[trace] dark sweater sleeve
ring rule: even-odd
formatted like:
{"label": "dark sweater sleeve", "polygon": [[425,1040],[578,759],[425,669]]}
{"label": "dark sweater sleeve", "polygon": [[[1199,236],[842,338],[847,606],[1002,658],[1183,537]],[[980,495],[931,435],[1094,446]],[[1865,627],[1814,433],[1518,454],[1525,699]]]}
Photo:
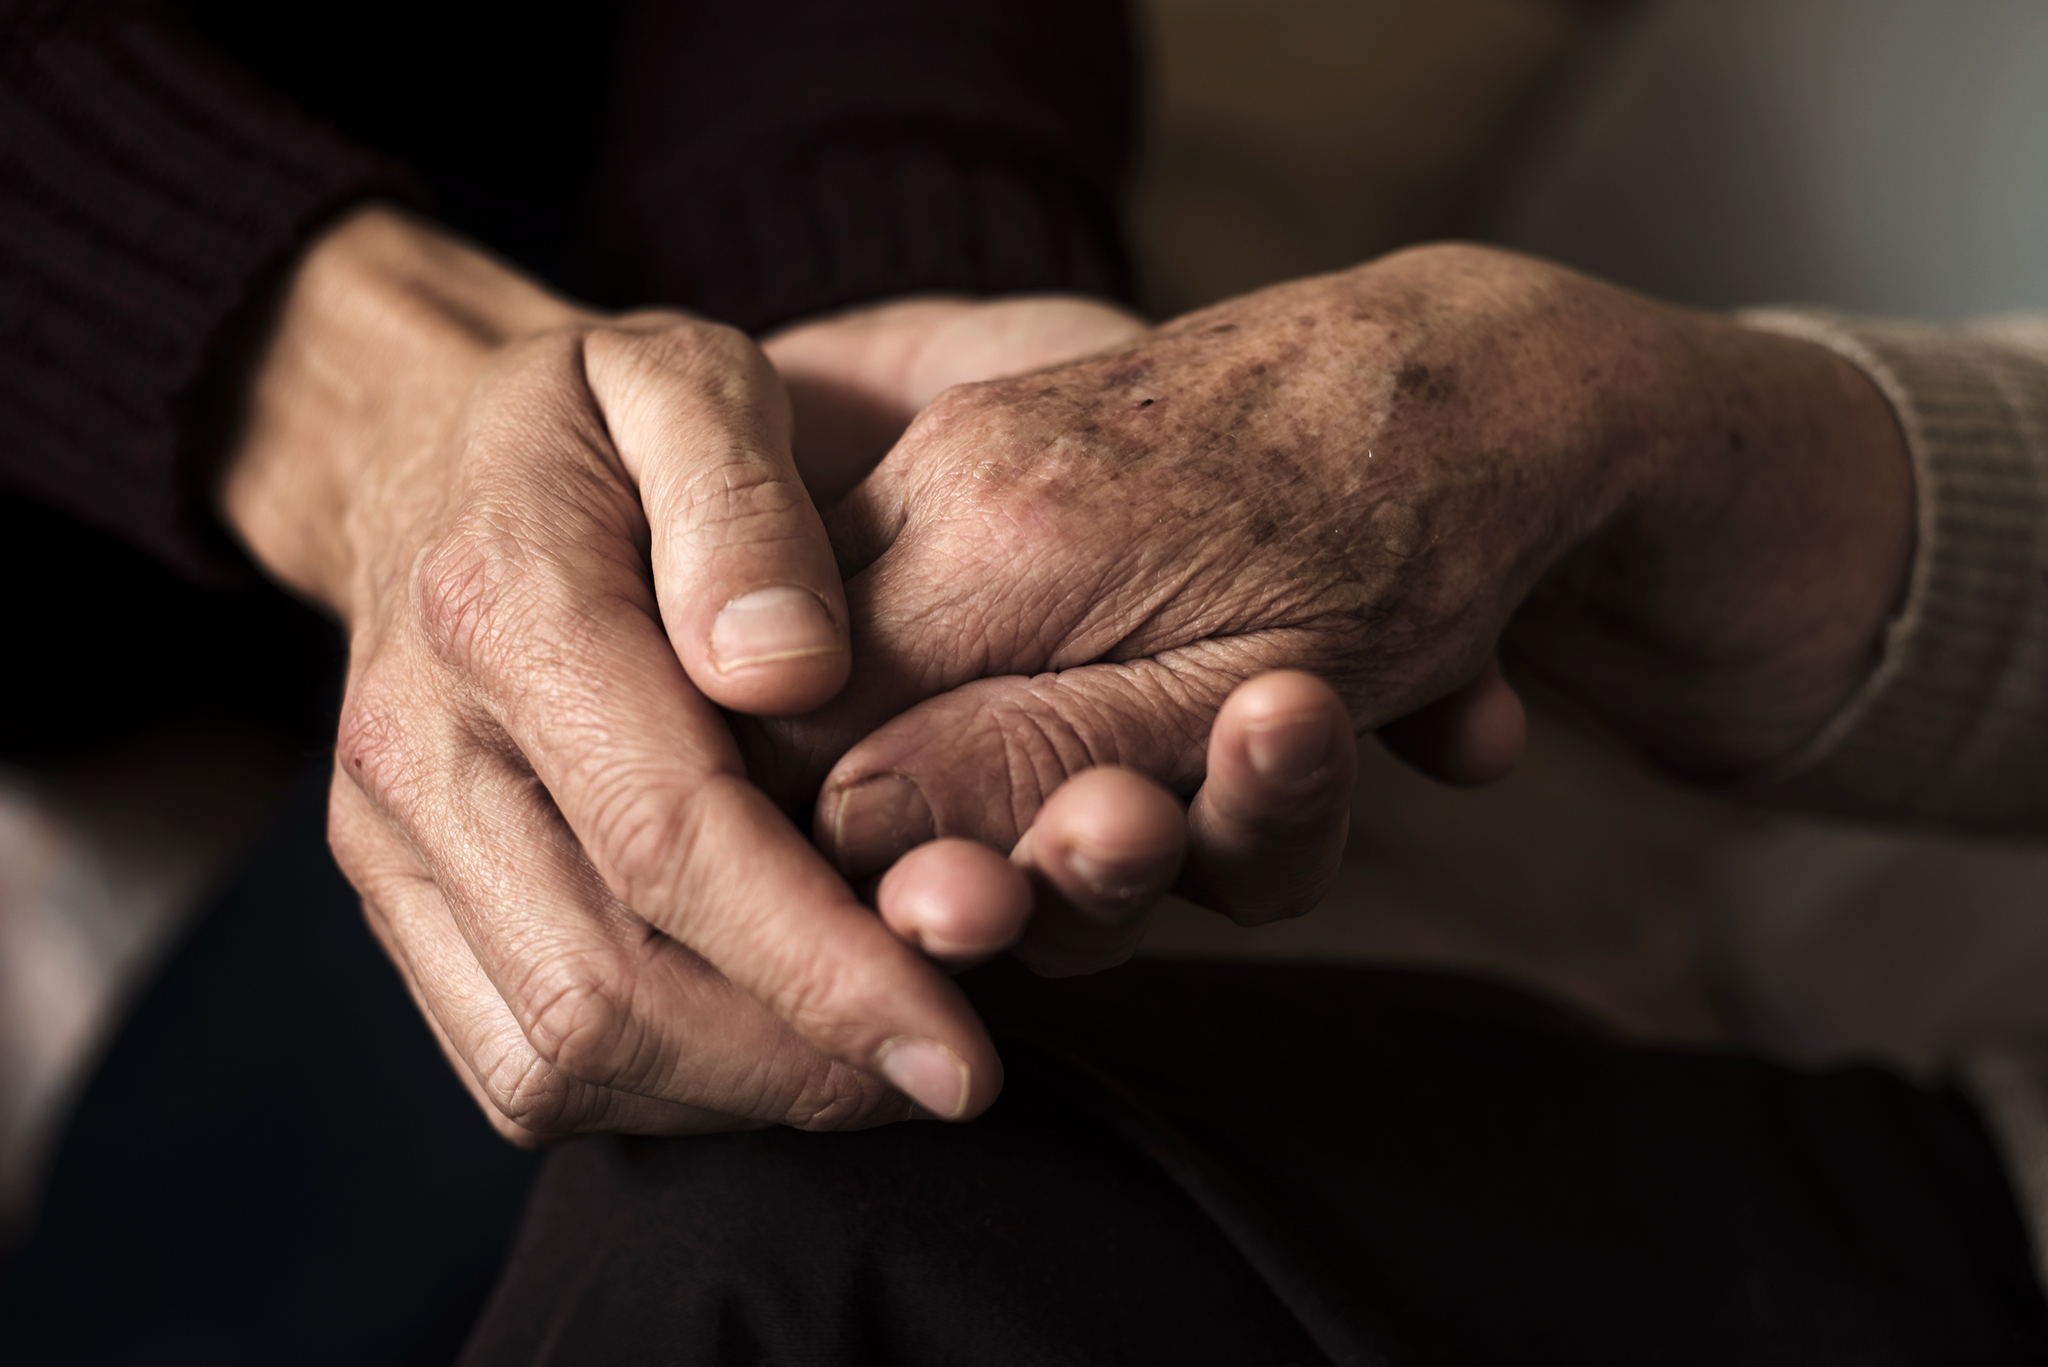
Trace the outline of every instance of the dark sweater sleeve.
{"label": "dark sweater sleeve", "polygon": [[1120,0],[762,0],[746,4],[679,4],[640,0],[625,13],[612,135],[598,183],[586,275],[606,302],[672,301],[757,332],[822,311],[918,290],[987,294],[1058,289],[1127,300],[1131,278],[1119,231],[1118,200],[1131,157],[1135,56],[1129,16]]}
{"label": "dark sweater sleeve", "polygon": [[398,171],[271,96],[191,39],[166,14],[143,3],[0,0],[0,452],[0,489],[58,507],[129,540],[195,577],[219,578],[234,562],[206,514],[189,448],[209,370],[262,287],[324,221],[349,202],[402,187]]}

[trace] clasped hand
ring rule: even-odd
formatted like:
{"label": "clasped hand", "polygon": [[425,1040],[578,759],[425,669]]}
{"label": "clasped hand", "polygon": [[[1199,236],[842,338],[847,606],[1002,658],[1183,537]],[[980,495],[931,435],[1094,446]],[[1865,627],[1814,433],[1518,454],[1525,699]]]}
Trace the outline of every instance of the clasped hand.
{"label": "clasped hand", "polygon": [[[1089,964],[1128,953],[1131,921],[1179,867],[1184,816],[1164,790],[1134,774],[1105,770],[1067,788],[1008,859],[983,844],[944,840],[905,860],[875,892],[879,918],[747,774],[726,714],[799,714],[834,697],[852,665],[841,573],[792,454],[785,387],[759,349],[736,332],[675,313],[604,318],[551,295],[464,244],[397,214],[370,208],[332,228],[293,273],[266,332],[219,484],[222,510],[262,565],[344,622],[351,652],[331,796],[330,842],[379,936],[461,1075],[502,1131],[521,1141],[589,1130],[677,1133],[770,1121],[831,1128],[902,1117],[906,1095],[941,1117],[975,1114],[1000,1090],[1000,1062],[973,1012],[936,961],[970,962],[1020,937],[1035,899]],[[1128,315],[1078,302],[980,309],[932,303],[787,336],[777,346],[803,403],[839,406],[809,472],[821,488],[875,454],[928,396],[963,375],[1029,367],[1130,336]],[[1097,910],[1117,929],[1088,938]]]}
{"label": "clasped hand", "polygon": [[[1719,556],[1718,517],[1863,539],[1891,505],[1837,499],[1816,519],[1799,501],[1858,457],[1813,436],[1843,409],[1876,432],[1860,379],[1816,349],[1772,338],[1761,356],[1733,330],[1498,253],[1423,254],[1256,295],[1151,333],[1117,311],[1072,301],[904,304],[794,329],[765,346],[683,314],[592,315],[424,225],[372,208],[334,228],[298,267],[266,336],[220,485],[224,514],[269,571],[343,620],[351,655],[332,794],[332,847],[453,1063],[502,1131],[522,1141],[595,1129],[667,1134],[775,1122],[826,1128],[983,1110],[1000,1090],[1000,1060],[944,968],[1011,947],[1043,972],[1087,972],[1131,953],[1148,906],[1170,886],[1248,922],[1307,910],[1343,847],[1355,718],[1445,778],[1484,780],[1513,762],[1521,710],[1492,661],[1517,609],[1546,623],[1528,657],[1671,763],[1737,769],[1797,743],[1857,680],[1897,584],[1898,536],[1863,553],[1875,568],[1858,592],[1783,594],[1778,614],[1732,627],[1696,602],[1702,566],[1725,588],[1798,570],[1797,554]],[[1714,383],[1668,412],[1640,403],[1665,366],[1697,363]],[[1729,423],[1742,424],[1766,462],[1727,457]],[[1703,673],[1726,687],[1717,713],[1694,684]],[[1688,462],[1704,441],[1724,455],[1712,470]]]}

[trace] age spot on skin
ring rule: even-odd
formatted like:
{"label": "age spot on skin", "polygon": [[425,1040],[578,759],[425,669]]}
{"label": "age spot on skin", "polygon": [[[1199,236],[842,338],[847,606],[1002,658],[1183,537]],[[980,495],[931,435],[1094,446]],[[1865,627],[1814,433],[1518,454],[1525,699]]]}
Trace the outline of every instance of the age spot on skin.
{"label": "age spot on skin", "polygon": [[1426,539],[1423,521],[1411,506],[1390,500],[1376,505],[1369,517],[1370,534],[1388,553],[1403,559],[1411,558],[1424,547]]}
{"label": "age spot on skin", "polygon": [[1440,404],[1451,396],[1452,389],[1450,378],[1447,374],[1434,371],[1428,366],[1417,362],[1411,362],[1400,369],[1395,378],[1396,391],[1404,395],[1419,396]]}
{"label": "age spot on skin", "polygon": [[1728,441],[1730,450],[1739,453],[1745,451],[1746,443],[1739,430],[1731,428],[1728,434]]}

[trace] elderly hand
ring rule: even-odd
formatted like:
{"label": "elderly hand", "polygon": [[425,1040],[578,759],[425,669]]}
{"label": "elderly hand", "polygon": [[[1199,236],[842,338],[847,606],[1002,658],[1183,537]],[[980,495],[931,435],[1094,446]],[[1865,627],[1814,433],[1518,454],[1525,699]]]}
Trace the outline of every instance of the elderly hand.
{"label": "elderly hand", "polygon": [[1146,330],[1144,319],[1095,299],[1045,294],[980,301],[938,296],[896,300],[798,324],[765,339],[761,345],[787,387],[795,417],[795,456],[813,502],[830,508],[882,458],[924,407],[946,390],[960,384],[1011,377],[1127,344]]}
{"label": "elderly hand", "polygon": [[[1868,670],[1883,622],[1900,595],[1912,543],[1910,475],[1890,407],[1859,372],[1821,348],[1654,303],[1529,259],[1475,248],[1432,248],[1261,292],[1175,321],[1113,353],[1031,376],[954,390],[937,401],[829,520],[848,583],[858,661],[850,690],[818,716],[768,725],[758,771],[796,793],[836,758],[816,811],[815,835],[850,875],[870,874],[933,834],[1012,843],[1066,776],[1098,764],[1122,764],[1189,793],[1213,768],[1209,723],[1240,681],[1278,667],[1332,679],[1359,725],[1383,728],[1417,761],[1451,778],[1481,779],[1508,767],[1520,742],[1520,707],[1492,664],[1508,625],[1521,662],[1673,769],[1705,777],[1740,773],[1792,750],[1827,718]],[[1190,894],[1247,920],[1302,908],[1259,836],[1196,829],[1190,855]]]}
{"label": "elderly hand", "polygon": [[[383,941],[462,1074],[504,1133],[525,1140],[593,1129],[678,1132],[773,1121],[827,1128],[901,1117],[905,1094],[941,1117],[977,1113],[1000,1088],[1000,1065],[973,1012],[936,966],[892,934],[747,777],[720,707],[776,715],[818,706],[842,686],[849,664],[844,600],[829,544],[790,458],[787,399],[762,353],[736,332],[673,313],[606,319],[555,298],[473,249],[402,215],[372,207],[326,233],[291,276],[257,358],[219,484],[224,515],[270,572],[339,616],[350,634],[349,676],[332,790],[331,843]],[[946,921],[1019,900],[1023,880],[991,850],[960,845],[913,863],[889,889]],[[1121,810],[1083,814],[1114,839],[1127,829]]]}
{"label": "elderly hand", "polygon": [[[969,856],[958,841],[941,838],[913,849],[881,879],[876,900],[885,922],[938,961],[962,967],[1008,948],[1042,974],[1094,972],[1129,958],[1142,938],[1145,914],[1185,871],[1187,885],[1255,884],[1269,914],[1302,909],[1319,899],[1336,867],[1346,836],[1356,746],[1343,704],[1327,686],[1306,675],[1275,674],[1243,685],[1224,708],[1208,734],[1208,781],[1188,812],[1155,782],[1115,765],[1091,767],[1051,792],[1010,851],[1032,886],[975,903],[933,892],[955,886],[946,871]],[[1082,297],[1038,296],[976,302],[935,298],[896,301],[798,325],[763,342],[793,396],[797,463],[815,500],[829,508],[870,470],[928,403],[954,385],[1020,374],[1128,344],[1147,329],[1135,315]],[[1008,784],[991,776],[990,795],[1007,800]],[[1196,864],[1183,870],[1192,829]]]}

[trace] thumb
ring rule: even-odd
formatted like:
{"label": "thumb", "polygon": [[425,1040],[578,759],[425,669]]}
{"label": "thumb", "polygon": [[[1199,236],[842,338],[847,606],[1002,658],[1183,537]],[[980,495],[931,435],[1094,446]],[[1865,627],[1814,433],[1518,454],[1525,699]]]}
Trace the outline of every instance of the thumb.
{"label": "thumb", "polygon": [[790,454],[790,412],[780,382],[760,351],[738,331],[686,319],[655,318],[590,335],[585,348],[585,375],[647,516],[655,595],[669,639],[691,682],[716,703],[748,714],[785,715],[816,708],[839,692],[851,669],[847,610],[832,549]]}

